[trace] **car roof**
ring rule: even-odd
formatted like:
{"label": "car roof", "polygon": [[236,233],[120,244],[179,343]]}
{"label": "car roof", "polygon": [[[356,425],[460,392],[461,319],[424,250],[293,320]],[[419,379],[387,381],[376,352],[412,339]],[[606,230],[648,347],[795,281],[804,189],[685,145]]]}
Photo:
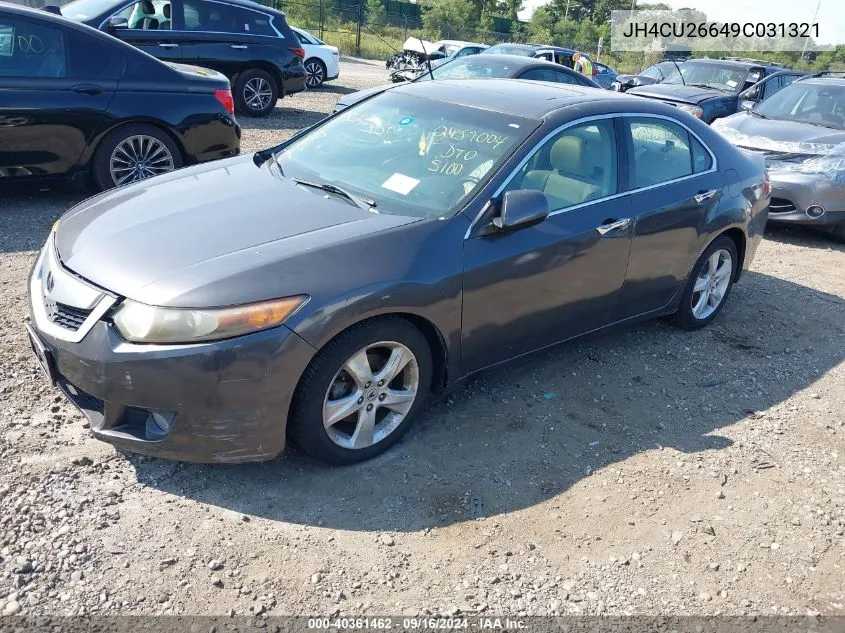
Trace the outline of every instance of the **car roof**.
{"label": "car roof", "polygon": [[469,46],[482,46],[487,47],[486,44],[468,41],[454,40],[440,40],[435,43],[441,45],[451,45],[464,47]]}
{"label": "car roof", "polygon": [[811,83],[809,84],[828,85],[832,84],[835,85],[841,85],[845,84],[845,77],[831,77],[807,75],[798,79],[802,84]]}
{"label": "car roof", "polygon": [[[546,67],[553,69],[560,69],[562,66],[558,64],[544,60],[531,57],[498,53],[484,54],[483,60],[487,63],[498,62],[502,64],[506,64],[516,69],[520,69],[527,66]],[[468,55],[466,62],[472,61]]]}
{"label": "car roof", "polygon": [[[605,100],[622,100],[642,108],[653,104],[642,103],[648,100],[611,91],[571,84],[558,84],[518,79],[441,79],[431,82],[412,82],[398,86],[393,91],[463,106],[490,110],[512,116],[534,119],[540,119],[562,107]],[[549,62],[549,66],[560,67]]]}
{"label": "car roof", "polygon": [[730,60],[703,58],[692,58],[684,61],[683,63],[688,63],[693,62],[710,64],[724,66],[730,66],[738,68],[746,69],[754,67],[761,67],[772,68],[770,67],[782,68],[782,66],[773,63],[765,62],[758,63],[750,61]]}
{"label": "car roof", "polygon": [[65,28],[85,32],[88,36],[97,38],[122,48],[124,47],[134,51],[143,52],[139,49],[119,39],[80,22],[75,21],[63,16],[40,9],[32,8],[3,2],[0,6],[0,11],[6,11],[27,18],[40,20],[54,25],[59,28]]}

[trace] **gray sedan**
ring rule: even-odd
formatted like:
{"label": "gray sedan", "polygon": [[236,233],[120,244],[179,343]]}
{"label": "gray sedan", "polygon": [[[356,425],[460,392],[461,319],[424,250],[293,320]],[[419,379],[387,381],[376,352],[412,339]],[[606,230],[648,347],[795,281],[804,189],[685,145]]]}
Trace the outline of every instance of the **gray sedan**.
{"label": "gray sedan", "polygon": [[845,242],[845,80],[837,78],[810,77],[796,81],[748,110],[714,122],[713,127],[735,145],[745,150],[765,157],[773,189],[769,218],[771,222],[800,224],[823,228],[839,241]]}
{"label": "gray sedan", "polygon": [[52,231],[33,268],[29,282],[31,320],[27,325],[33,348],[48,377],[88,417],[93,435],[124,449],[179,460],[232,462],[267,459],[282,453],[288,435],[314,457],[333,463],[350,463],[373,457],[401,439],[428,395],[498,363],[607,327],[667,315],[690,331],[707,325],[721,312],[733,284],[753,260],[765,226],[769,192],[762,159],[745,156],[701,122],[664,104],[594,89],[515,80],[443,81],[405,84],[330,117],[274,148],[255,154],[192,167],[95,196],[66,213]]}

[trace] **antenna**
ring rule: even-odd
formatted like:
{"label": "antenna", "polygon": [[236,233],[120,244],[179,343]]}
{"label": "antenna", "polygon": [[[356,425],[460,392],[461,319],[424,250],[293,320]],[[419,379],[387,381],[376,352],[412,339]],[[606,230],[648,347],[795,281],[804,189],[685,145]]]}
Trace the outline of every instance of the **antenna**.
{"label": "antenna", "polygon": [[423,42],[420,38],[416,38],[420,43],[421,48],[422,48],[426,63],[428,72],[430,76],[431,80],[434,80],[430,57],[428,52]]}
{"label": "antenna", "polygon": [[686,85],[680,68],[676,61],[672,58],[670,57],[669,59],[673,64],[678,72],[679,75],[681,79],[683,85]]}

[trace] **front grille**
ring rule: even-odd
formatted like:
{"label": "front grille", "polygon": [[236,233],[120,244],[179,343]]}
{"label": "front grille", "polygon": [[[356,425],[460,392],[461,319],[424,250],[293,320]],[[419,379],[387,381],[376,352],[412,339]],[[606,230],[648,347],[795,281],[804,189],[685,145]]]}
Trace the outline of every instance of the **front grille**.
{"label": "front grille", "polygon": [[788,213],[793,212],[797,209],[794,204],[788,200],[780,198],[772,198],[770,202],[770,213]]}
{"label": "front grille", "polygon": [[90,314],[91,310],[82,309],[61,303],[56,303],[56,308],[55,312],[49,316],[53,323],[67,329],[74,331],[78,330]]}

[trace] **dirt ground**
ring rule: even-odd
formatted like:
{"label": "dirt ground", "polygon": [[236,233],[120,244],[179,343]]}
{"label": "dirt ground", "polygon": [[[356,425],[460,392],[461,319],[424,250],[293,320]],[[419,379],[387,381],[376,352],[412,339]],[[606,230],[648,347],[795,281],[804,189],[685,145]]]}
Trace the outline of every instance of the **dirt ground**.
{"label": "dirt ground", "polygon": [[[280,460],[245,466],[197,466],[124,455],[90,437],[83,419],[43,378],[29,350],[22,324],[27,308],[25,277],[54,219],[83,196],[63,191],[4,195],[0,211],[0,555],[0,613],[7,614],[568,614],[845,614],[845,249],[810,231],[772,229],[719,319],[703,332],[684,333],[660,321],[565,345],[486,373],[433,401],[403,441],[376,461],[342,469],[319,465],[292,447]],[[272,118],[243,121],[246,152],[271,144],[330,111],[340,94],[382,82],[383,67],[345,62],[340,79],[325,89],[283,100]]]}

